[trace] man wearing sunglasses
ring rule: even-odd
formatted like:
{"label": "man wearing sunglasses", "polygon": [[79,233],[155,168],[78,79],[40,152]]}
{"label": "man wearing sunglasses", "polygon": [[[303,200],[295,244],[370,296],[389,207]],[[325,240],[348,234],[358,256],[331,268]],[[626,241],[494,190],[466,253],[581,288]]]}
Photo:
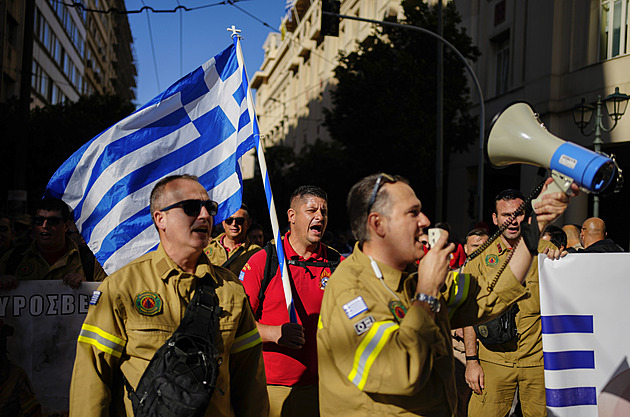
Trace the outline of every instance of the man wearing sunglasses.
{"label": "man wearing sunglasses", "polygon": [[[35,239],[27,246],[16,247],[5,254],[0,261],[0,289],[8,289],[16,287],[20,280],[61,280],[72,288],[77,288],[86,278],[86,270],[93,271],[90,280],[101,281],[105,278],[106,274],[89,250],[85,248],[89,253],[83,255],[75,242],[67,236],[69,224],[70,211],[66,203],[59,199],[46,197],[37,203],[32,229]],[[91,264],[83,265],[83,261]]]}
{"label": "man wearing sunglasses", "polygon": [[217,203],[210,200],[207,192],[194,176],[179,175],[165,178],[158,182],[151,193],[150,211],[160,239],[158,248],[133,261],[107,278],[93,295],[85,322],[80,333],[70,393],[70,414],[76,416],[114,415],[113,410],[121,410],[123,399],[126,415],[133,416],[133,410],[120,378],[121,372],[133,389],[137,388],[140,379],[154,354],[176,330],[201,280],[209,282],[216,290],[219,304],[223,310],[220,316],[216,347],[222,359],[215,390],[204,415],[224,417],[245,416],[267,416],[268,404],[260,337],[243,288],[236,276],[226,269],[211,264],[204,251],[209,239],[217,209]]}
{"label": "man wearing sunglasses", "polygon": [[[290,207],[287,212],[290,230],[283,239],[284,254],[287,261],[297,319],[297,323],[291,322],[287,311],[280,269],[277,261],[273,262],[272,248],[268,247],[252,256],[241,272],[240,276],[254,311],[262,340],[270,403],[270,416],[279,417],[305,417],[318,416],[316,330],[321,301],[331,271],[341,258],[335,250],[321,243],[327,224],[327,193],[319,187],[307,185],[299,187],[294,191],[290,199]],[[274,272],[267,275],[268,270]]]}
{"label": "man wearing sunglasses", "polygon": [[227,268],[237,276],[245,264],[252,255],[261,249],[261,247],[250,242],[247,233],[251,222],[247,206],[243,204],[240,209],[231,216],[222,222],[224,232],[211,241],[204,251],[212,263]]}
{"label": "man wearing sunglasses", "polygon": [[[497,315],[521,298],[529,296],[522,284],[532,260],[531,248],[537,244],[540,229],[531,224],[520,245],[516,247],[513,258],[498,281],[491,285],[494,276],[476,277],[449,271],[449,255],[455,246],[448,243],[448,232],[443,231],[436,244],[425,255],[420,237],[430,221],[422,212],[422,204],[404,178],[383,174],[377,174],[362,179],[350,189],[347,201],[350,225],[358,241],[353,252],[332,275],[323,298],[317,335],[318,343],[320,406],[321,416],[451,416],[455,414],[457,398],[455,387],[453,353],[450,329],[471,325]],[[566,208],[568,199],[562,192],[545,197],[536,209],[540,227],[557,218]]]}

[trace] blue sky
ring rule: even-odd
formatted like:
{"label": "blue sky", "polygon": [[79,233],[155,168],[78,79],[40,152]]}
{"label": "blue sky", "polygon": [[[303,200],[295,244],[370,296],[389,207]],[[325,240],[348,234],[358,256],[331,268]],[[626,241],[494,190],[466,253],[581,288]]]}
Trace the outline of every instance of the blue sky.
{"label": "blue sky", "polygon": [[[233,25],[240,29],[243,37],[241,42],[247,70],[250,79],[262,63],[264,55],[262,47],[270,29],[238,8],[242,9],[278,30],[284,12],[285,0],[235,0],[235,5],[222,4],[187,12],[165,13],[148,12],[149,18],[147,23],[147,12],[128,15],[134,42],[138,70],[136,98],[136,104],[140,106],[150,100],[186,74],[195,69],[228,46],[231,42],[230,33],[226,30]],[[127,10],[139,10],[144,4],[155,9],[173,10],[179,4],[191,8],[220,3],[222,0],[143,0],[125,0]],[[151,43],[152,37],[155,54],[155,66]],[[150,36],[149,23],[150,22],[152,36]]]}

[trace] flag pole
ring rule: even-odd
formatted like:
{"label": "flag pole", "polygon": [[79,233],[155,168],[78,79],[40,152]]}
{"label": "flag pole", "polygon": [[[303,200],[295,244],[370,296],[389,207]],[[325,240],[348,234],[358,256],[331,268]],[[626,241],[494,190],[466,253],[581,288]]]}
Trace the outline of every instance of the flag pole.
{"label": "flag pole", "polygon": [[287,309],[291,323],[297,323],[297,317],[293,301],[289,277],[278,219],[274,201],[262,143],[253,104],[251,93],[240,42],[240,30],[233,27],[226,29],[232,32],[232,38],[235,44],[239,66],[243,68],[243,79],[247,81],[247,93],[246,97],[249,115],[253,125],[257,155],[267,201],[269,214],[278,257],[278,263],[281,270],[281,276]]}

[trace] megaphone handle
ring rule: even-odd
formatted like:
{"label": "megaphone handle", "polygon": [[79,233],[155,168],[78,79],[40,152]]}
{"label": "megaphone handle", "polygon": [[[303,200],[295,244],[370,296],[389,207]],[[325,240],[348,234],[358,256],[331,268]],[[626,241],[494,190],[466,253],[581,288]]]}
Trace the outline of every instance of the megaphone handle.
{"label": "megaphone handle", "polygon": [[571,185],[574,183],[574,179],[571,178],[552,169],[551,174],[553,181],[547,187],[546,191],[542,192],[537,198],[532,200],[532,208],[535,208],[535,204],[541,201],[544,195],[558,192],[562,192],[568,195],[572,195]]}

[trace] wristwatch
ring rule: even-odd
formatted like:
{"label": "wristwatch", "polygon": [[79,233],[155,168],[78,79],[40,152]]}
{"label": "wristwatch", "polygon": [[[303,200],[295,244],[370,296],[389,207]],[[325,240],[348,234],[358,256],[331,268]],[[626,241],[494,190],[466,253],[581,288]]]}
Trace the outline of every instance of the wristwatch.
{"label": "wristwatch", "polygon": [[414,296],[413,300],[417,300],[425,303],[428,304],[432,312],[436,313],[440,311],[441,305],[441,304],[438,298],[422,293],[418,293]]}

